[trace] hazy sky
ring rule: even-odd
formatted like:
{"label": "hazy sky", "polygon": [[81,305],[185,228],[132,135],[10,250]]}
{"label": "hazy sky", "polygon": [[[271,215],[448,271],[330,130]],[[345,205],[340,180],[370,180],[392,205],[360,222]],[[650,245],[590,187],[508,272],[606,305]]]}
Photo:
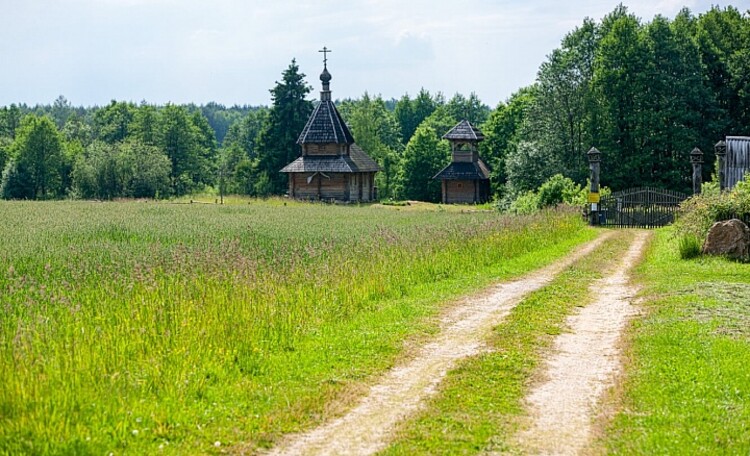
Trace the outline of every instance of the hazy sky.
{"label": "hazy sky", "polygon": [[[294,57],[314,89],[311,96],[318,97],[322,55],[316,52],[325,45],[333,50],[328,59],[334,98],[358,97],[366,91],[388,98],[417,93],[421,87],[447,95],[476,92],[491,107],[534,80],[539,65],[568,31],[581,24],[586,16],[599,20],[614,9],[619,0],[451,0],[263,0],[0,0],[0,106],[12,103],[51,103],[61,93],[74,105],[107,104],[111,99],[160,103],[177,103],[270,104],[270,89]],[[671,18],[684,6],[696,14],[707,10],[717,0],[635,0],[624,2],[633,13],[649,22],[657,13]],[[743,11],[750,8],[750,0],[734,0],[731,4]]]}

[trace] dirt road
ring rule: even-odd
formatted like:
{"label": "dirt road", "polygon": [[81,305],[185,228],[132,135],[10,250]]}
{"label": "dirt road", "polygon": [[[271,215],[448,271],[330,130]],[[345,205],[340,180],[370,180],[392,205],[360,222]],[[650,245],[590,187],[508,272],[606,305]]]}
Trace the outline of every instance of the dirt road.
{"label": "dirt road", "polygon": [[386,447],[397,423],[414,413],[450,370],[462,359],[480,352],[488,334],[524,297],[551,282],[561,271],[594,250],[614,233],[610,232],[604,234],[555,263],[516,280],[494,286],[478,295],[467,297],[453,307],[442,320],[440,332],[433,340],[417,350],[414,356],[388,372],[373,386],[365,397],[346,414],[304,434],[290,436],[267,454],[278,455],[365,455],[372,454]]}

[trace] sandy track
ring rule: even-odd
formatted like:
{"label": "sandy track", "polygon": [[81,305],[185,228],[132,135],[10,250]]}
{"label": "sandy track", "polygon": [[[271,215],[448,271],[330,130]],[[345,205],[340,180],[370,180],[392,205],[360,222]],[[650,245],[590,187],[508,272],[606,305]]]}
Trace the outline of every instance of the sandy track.
{"label": "sandy track", "polygon": [[628,283],[628,272],[638,260],[648,237],[648,233],[639,232],[614,273],[592,284],[589,291],[597,297],[593,303],[581,309],[579,313],[568,318],[568,326],[572,332],[556,337],[552,356],[547,359],[544,369],[546,381],[536,386],[526,398],[532,425],[519,434],[519,442],[528,454],[545,454],[568,455],[578,454],[585,449],[591,438],[592,421],[603,393],[613,382],[620,369],[620,349],[618,342],[622,331],[630,318],[636,311],[631,302],[635,291]]}
{"label": "sandy track", "polygon": [[386,373],[360,402],[346,414],[306,433],[291,436],[267,454],[276,455],[363,455],[372,454],[385,448],[389,442],[397,423],[415,412],[427,397],[435,392],[436,387],[458,360],[476,354],[483,348],[487,335],[510,311],[522,298],[546,285],[564,269],[591,252],[614,233],[604,234],[555,263],[516,280],[491,287],[480,294],[465,298],[449,311],[441,321],[441,330],[434,339],[417,350],[414,356]]}

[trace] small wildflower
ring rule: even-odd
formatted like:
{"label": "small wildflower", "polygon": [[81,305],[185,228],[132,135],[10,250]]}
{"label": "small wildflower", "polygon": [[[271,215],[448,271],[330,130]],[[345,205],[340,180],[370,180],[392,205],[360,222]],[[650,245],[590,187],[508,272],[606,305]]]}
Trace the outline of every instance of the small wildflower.
{"label": "small wildflower", "polygon": [[137,436],[139,432],[137,429],[133,429],[135,430],[132,430],[132,434],[133,436]]}
{"label": "small wildflower", "polygon": [[215,447],[219,447],[221,446],[221,442],[220,441],[216,441],[214,444]]}

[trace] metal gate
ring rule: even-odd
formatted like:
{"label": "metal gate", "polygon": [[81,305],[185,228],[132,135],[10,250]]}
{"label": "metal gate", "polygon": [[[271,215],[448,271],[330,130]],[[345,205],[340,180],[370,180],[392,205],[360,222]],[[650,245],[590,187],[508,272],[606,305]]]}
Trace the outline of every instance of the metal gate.
{"label": "metal gate", "polygon": [[613,193],[601,199],[599,205],[599,222],[601,226],[651,228],[664,226],[673,222],[677,211],[681,202],[687,199],[688,195],[683,193],[647,187],[630,189]]}

